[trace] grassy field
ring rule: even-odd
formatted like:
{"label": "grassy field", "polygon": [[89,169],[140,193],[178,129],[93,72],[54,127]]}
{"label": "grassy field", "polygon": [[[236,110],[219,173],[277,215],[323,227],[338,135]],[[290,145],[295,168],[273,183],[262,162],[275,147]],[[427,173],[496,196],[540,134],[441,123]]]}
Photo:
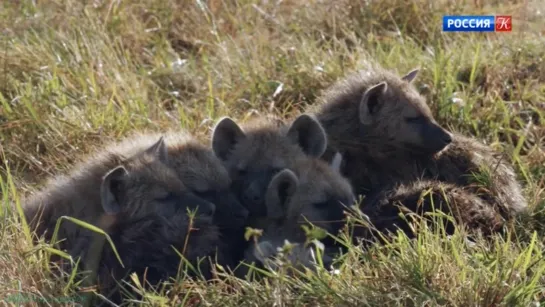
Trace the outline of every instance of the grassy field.
{"label": "grassy field", "polygon": [[[0,10],[0,153],[1,220],[0,225],[0,303],[34,305],[77,302],[77,287],[68,279],[48,274],[43,245],[33,245],[16,212],[8,206],[44,182],[46,177],[65,171],[84,154],[137,129],[155,131],[180,127],[207,139],[214,121],[225,114],[242,121],[254,116],[273,114],[290,117],[314,102],[322,90],[347,73],[375,62],[402,75],[417,66],[422,69],[416,84],[429,103],[438,121],[450,129],[471,135],[505,153],[505,157],[515,165],[532,211],[519,219],[506,236],[469,243],[460,232],[451,237],[422,228],[418,240],[409,240],[401,233],[386,245],[363,250],[352,247],[335,274],[324,271],[290,277],[282,270],[260,283],[228,278],[211,286],[199,281],[179,283],[169,292],[146,288],[145,298],[139,303],[162,305],[181,304],[192,306],[363,306],[405,305],[412,306],[539,306],[545,302],[545,211],[545,26],[543,1],[477,1],[389,0],[385,1],[251,0],[86,1],[72,0],[26,1],[3,1]],[[441,33],[444,14],[472,14],[513,15],[513,33]]]}

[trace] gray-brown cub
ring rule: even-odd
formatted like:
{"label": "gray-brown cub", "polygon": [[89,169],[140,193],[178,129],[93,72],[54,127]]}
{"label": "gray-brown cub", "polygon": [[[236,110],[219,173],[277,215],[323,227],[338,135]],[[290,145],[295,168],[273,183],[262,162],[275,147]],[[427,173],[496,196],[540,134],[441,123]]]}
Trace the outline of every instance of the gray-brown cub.
{"label": "gray-brown cub", "polygon": [[325,132],[317,120],[306,114],[300,116],[289,125],[277,120],[262,119],[251,122],[240,128],[231,118],[222,118],[215,126],[212,138],[212,147],[215,153],[223,162],[228,171],[233,182],[233,188],[237,193],[243,204],[249,209],[252,218],[267,216],[264,197],[268,185],[273,176],[279,171],[286,168],[292,169],[306,160],[319,157],[324,153],[327,143]]}
{"label": "gray-brown cub", "polygon": [[[513,168],[504,161],[497,160],[494,151],[476,141],[458,134],[452,134],[438,125],[424,99],[411,84],[419,70],[415,70],[400,78],[390,72],[377,68],[352,75],[329,88],[321,99],[319,105],[314,109],[317,117],[327,133],[329,149],[324,158],[329,159],[332,153],[338,151],[342,153],[345,160],[342,170],[344,175],[350,179],[357,193],[370,197],[372,202],[373,194],[385,189],[391,189],[400,184],[409,184],[422,178],[433,179],[462,186],[469,192],[473,192],[501,212],[505,218],[526,209],[527,205]],[[484,188],[474,185],[472,173],[480,172],[487,168],[491,173],[488,186]]]}
{"label": "gray-brown cub", "polygon": [[[154,283],[176,273],[180,260],[178,255],[172,247],[179,251],[185,250],[184,255],[191,261],[195,262],[198,257],[214,256],[221,245],[218,228],[212,222],[215,209],[214,204],[199,197],[190,191],[170,165],[167,146],[162,138],[147,148],[143,148],[132,140],[109,146],[103,151],[78,164],[70,174],[50,180],[44,189],[30,197],[24,204],[25,215],[31,227],[39,235],[49,240],[59,216],[71,216],[95,225],[106,215],[112,218],[107,230],[110,234],[125,266],[121,267],[113,255],[108,245],[105,246],[99,271],[99,277],[104,291],[109,291],[115,279],[125,277],[126,273],[137,272],[141,278],[147,267],[147,281]],[[81,256],[85,251],[87,239],[92,237],[92,233],[72,223],[64,221],[61,225],[58,239],[64,239],[59,246],[75,257]],[[189,221],[186,210],[197,210],[197,215],[193,225],[194,229],[188,237]]]}
{"label": "gray-brown cub", "polygon": [[220,234],[225,245],[229,247],[230,262],[221,264],[235,266],[242,257],[244,228],[247,224],[248,210],[242,205],[233,191],[231,179],[227,170],[223,165],[221,160],[217,158],[212,149],[204,145],[190,135],[182,131],[168,131],[160,134],[155,133],[137,134],[131,137],[126,141],[142,148],[152,145],[159,137],[164,136],[169,158],[168,163],[188,189],[197,196],[214,204],[216,209],[214,216],[214,224],[220,228]]}
{"label": "gray-brown cub", "polygon": [[141,133],[133,135],[125,141],[129,146],[137,148],[144,149],[152,145],[158,138],[163,137],[166,145],[168,156],[168,164],[180,178],[183,184],[194,194],[214,204],[216,208],[215,218],[214,222],[223,229],[235,229],[243,227],[246,223],[248,215],[248,210],[243,207],[236,195],[232,192],[231,187],[232,183],[229,174],[227,170],[211,149],[201,143],[190,135],[182,131],[168,131],[163,133]]}
{"label": "gray-brown cub", "polygon": [[[344,212],[354,205],[355,199],[349,182],[341,176],[338,167],[339,160],[335,158],[331,168],[321,161],[314,159],[298,164],[294,170],[285,169],[276,174],[269,183],[265,197],[265,201],[268,215],[255,223],[254,227],[265,230],[260,238],[257,245],[251,245],[245,254],[247,262],[256,261],[261,264],[268,258],[276,255],[277,248],[282,247],[286,240],[297,245],[289,257],[290,261],[296,266],[311,267],[310,247],[305,246],[307,239],[302,226],[309,223],[319,227],[331,234],[336,235],[344,224]],[[332,245],[325,239],[326,246],[331,249]],[[325,259],[331,260],[329,256]]]}

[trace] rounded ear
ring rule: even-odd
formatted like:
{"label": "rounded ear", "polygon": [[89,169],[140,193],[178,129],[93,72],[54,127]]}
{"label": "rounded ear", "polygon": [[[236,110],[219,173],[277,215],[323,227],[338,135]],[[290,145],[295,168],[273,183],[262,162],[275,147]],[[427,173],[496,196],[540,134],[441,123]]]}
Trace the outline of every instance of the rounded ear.
{"label": "rounded ear", "polygon": [[362,97],[359,107],[359,112],[360,122],[365,125],[370,125],[372,122],[372,118],[377,112],[381,106],[381,97],[387,90],[387,82],[382,82],[366,90]]}
{"label": "rounded ear", "polygon": [[418,74],[419,70],[420,69],[414,69],[411,71],[401,78],[401,79],[410,83],[415,79]]}
{"label": "rounded ear", "polygon": [[298,117],[295,120],[291,125],[288,131],[287,136],[293,141],[301,147],[306,154],[312,157],[321,157],[325,151],[327,146],[327,136],[325,130],[316,118],[308,114],[303,114]]}
{"label": "rounded ear", "polygon": [[160,137],[160,139],[155,143],[147,149],[145,151],[146,154],[149,154],[154,156],[158,158],[161,162],[166,163],[168,162],[168,149],[164,140],[164,137]]}
{"label": "rounded ear", "polygon": [[234,147],[241,139],[246,137],[245,134],[239,126],[230,117],[225,117],[220,119],[213,130],[212,135],[212,148],[217,157],[224,161],[228,159],[229,154]]}
{"label": "rounded ear", "polygon": [[336,152],[330,164],[331,168],[338,173],[341,173],[341,169],[343,158],[341,153],[340,152]]}
{"label": "rounded ear", "polygon": [[267,210],[267,217],[275,219],[281,218],[285,216],[287,212],[287,204],[290,198],[296,192],[299,182],[297,177],[290,169],[284,169],[274,176],[268,186],[265,198],[265,202]]}
{"label": "rounded ear", "polygon": [[101,185],[100,189],[101,197],[101,201],[103,209],[106,214],[118,214],[121,210],[121,204],[119,203],[120,195],[120,190],[122,181],[124,177],[128,175],[128,171],[122,166],[118,166],[103,176]]}

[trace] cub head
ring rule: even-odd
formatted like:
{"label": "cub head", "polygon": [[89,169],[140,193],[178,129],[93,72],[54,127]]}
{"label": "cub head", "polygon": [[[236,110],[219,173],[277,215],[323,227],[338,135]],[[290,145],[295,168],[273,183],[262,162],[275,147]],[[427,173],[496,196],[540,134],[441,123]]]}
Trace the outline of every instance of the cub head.
{"label": "cub head", "polygon": [[267,229],[271,227],[275,230],[270,233],[281,233],[289,239],[296,240],[303,238],[304,234],[301,228],[302,224],[310,223],[323,229],[332,234],[336,234],[344,223],[344,211],[355,204],[355,197],[352,188],[349,183],[339,172],[341,154],[337,153],[330,166],[320,160],[311,160],[300,163],[292,170],[285,169],[274,176],[268,186],[265,198],[266,209],[267,213],[264,224],[255,226]]}
{"label": "cub head", "polygon": [[196,210],[199,217],[204,218],[212,218],[215,210],[214,204],[195,195],[185,186],[174,171],[168,164],[168,153],[164,139],[160,138],[155,144],[143,151],[129,158],[103,176],[100,190],[102,206],[106,214],[119,215],[126,219],[139,219],[149,215],[163,216],[167,218],[181,214],[187,214],[187,209]]}
{"label": "cub head", "polygon": [[251,216],[264,216],[264,196],[268,185],[273,176],[281,170],[292,166],[303,160],[321,156],[324,152],[327,144],[325,131],[316,119],[309,115],[303,114],[295,119],[291,125],[279,126],[268,122],[251,125],[244,129],[240,127],[230,118],[222,118],[214,128],[212,139],[212,147],[216,155],[223,163],[227,169],[232,180],[233,187],[242,203],[249,209]]}
{"label": "cub head", "polygon": [[437,124],[427,104],[411,84],[419,70],[413,70],[399,80],[392,77],[387,80],[371,86],[363,93],[359,106],[359,119],[362,125],[371,129],[380,129],[386,132],[389,141],[394,142],[410,150],[434,153],[441,150],[451,143],[452,139],[451,134]]}
{"label": "cub head", "polygon": [[227,170],[220,160],[216,156],[213,151],[196,141],[184,142],[184,149],[168,148],[178,155],[171,164],[175,167],[176,171],[186,186],[199,197],[212,203],[216,206],[216,213],[214,216],[214,223],[222,229],[240,229],[246,225],[248,214],[248,209],[241,204],[236,194],[231,187],[231,179]]}
{"label": "cub head", "polygon": [[343,132],[348,135],[358,134],[362,139],[352,141],[372,144],[377,147],[384,145],[397,151],[404,150],[417,153],[432,154],[440,151],[452,142],[452,135],[436,122],[428,105],[411,83],[416,77],[419,69],[415,69],[401,78],[387,71],[373,70],[353,75],[333,86],[327,92],[322,116],[329,124],[323,124],[337,133],[331,133],[336,137],[342,137]]}
{"label": "cub head", "polygon": [[[341,164],[338,153],[331,167],[321,161],[315,160],[299,167],[297,171],[300,175],[288,169],[284,169],[275,175],[268,186],[265,199],[267,214],[266,218],[261,220],[254,226],[264,230],[257,246],[251,246],[247,254],[258,260],[263,260],[255,253],[260,253],[259,249],[264,246],[272,246],[275,250],[283,245],[286,240],[299,246],[295,250],[294,259],[308,259],[312,252],[304,244],[307,238],[302,226],[309,223],[319,227],[334,235],[339,231],[344,223],[344,211],[355,203],[355,198],[349,183],[340,175],[337,164]],[[327,239],[323,241],[328,243]]]}

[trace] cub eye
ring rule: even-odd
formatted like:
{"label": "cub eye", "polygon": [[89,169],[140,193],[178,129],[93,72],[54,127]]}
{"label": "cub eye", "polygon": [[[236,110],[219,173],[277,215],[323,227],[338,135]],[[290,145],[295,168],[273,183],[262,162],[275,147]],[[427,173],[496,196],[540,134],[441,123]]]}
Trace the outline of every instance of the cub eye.
{"label": "cub eye", "polygon": [[214,195],[215,194],[214,191],[208,190],[204,190],[206,191],[194,191],[193,193],[199,197],[205,199],[206,199]]}
{"label": "cub eye", "polygon": [[237,171],[237,175],[242,177],[243,176],[247,175],[247,173],[248,173],[246,169],[238,169]]}
{"label": "cub eye", "polygon": [[323,209],[327,207],[328,206],[328,202],[322,202],[318,203],[314,203],[313,206],[318,209]]}
{"label": "cub eye", "polygon": [[177,196],[173,193],[171,193],[169,192],[155,198],[156,201],[163,202],[167,202],[172,200]]}
{"label": "cub eye", "polygon": [[413,117],[409,117],[405,118],[406,122],[411,123],[415,123],[419,122],[423,120],[423,117],[421,116],[417,116]]}

